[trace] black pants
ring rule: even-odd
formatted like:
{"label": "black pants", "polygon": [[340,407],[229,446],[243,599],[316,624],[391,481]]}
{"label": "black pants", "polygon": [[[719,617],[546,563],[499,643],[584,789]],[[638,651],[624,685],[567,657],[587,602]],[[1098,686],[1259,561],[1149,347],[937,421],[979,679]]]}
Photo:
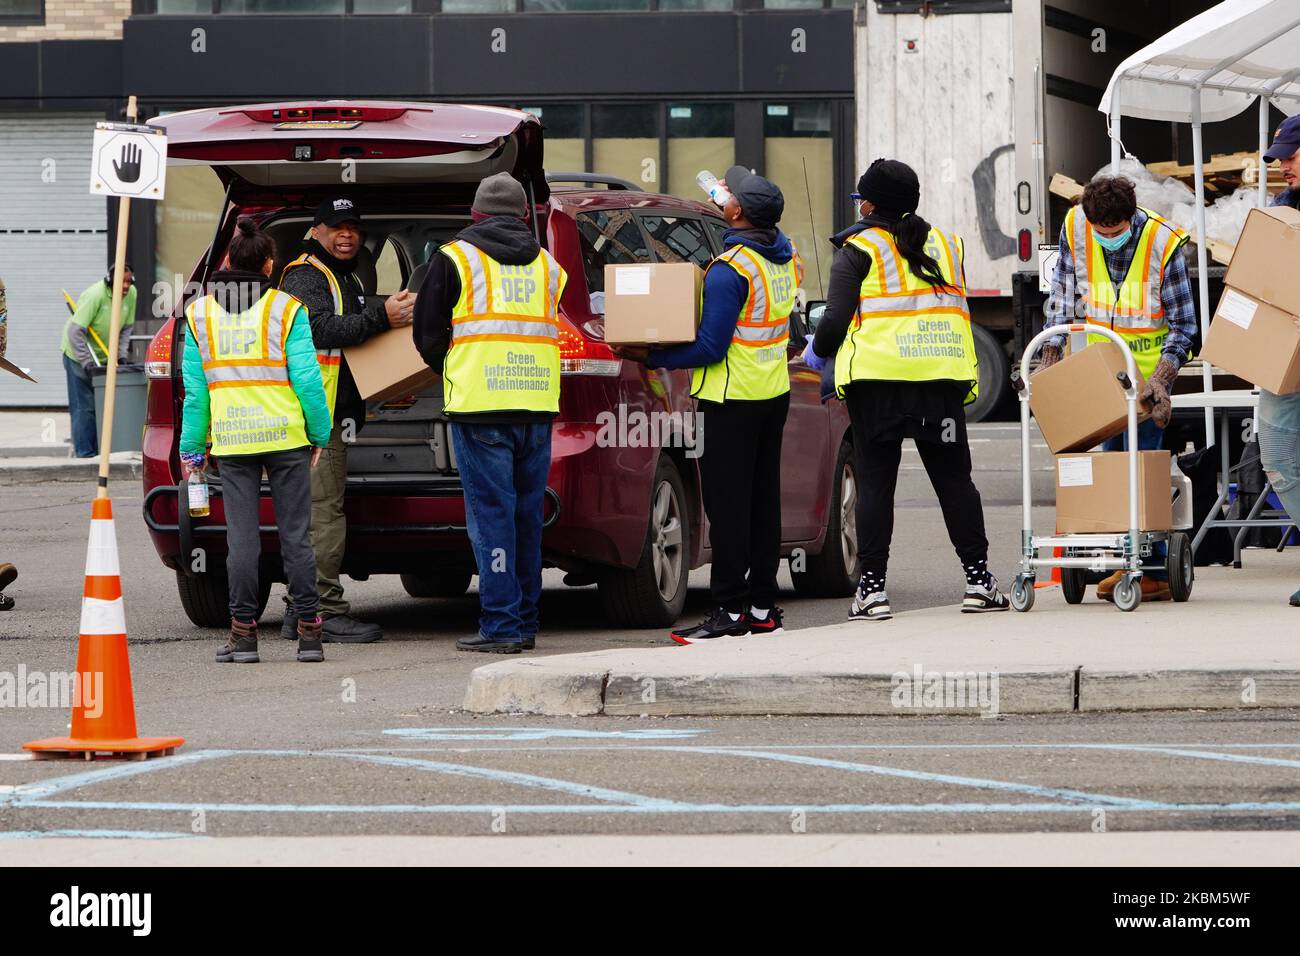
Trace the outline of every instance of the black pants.
{"label": "black pants", "polygon": [[[894,497],[904,437],[896,429],[883,435],[872,433],[875,425],[866,402],[856,401],[852,389],[845,394],[851,420],[859,485],[856,512],[860,573],[872,572],[881,577],[886,574],[894,521]],[[958,414],[945,420],[941,428],[902,429],[913,436],[922,462],[938,498],[949,538],[964,566],[987,558],[988,549],[980,495],[971,478],[972,467],[964,414]]]}
{"label": "black pants", "polygon": [[701,402],[703,453],[700,460],[703,482],[703,500],[709,521],[712,558],[710,587],[714,603],[736,614],[752,606],[766,610],[774,606],[778,593],[777,578],[781,545],[781,508],[780,475],[783,431],[789,408],[789,393],[776,398],[756,401]]}
{"label": "black pants", "polygon": [[259,527],[260,482],[264,467],[267,473],[280,540],[280,550],[292,605],[300,617],[310,620],[317,616],[319,603],[316,581],[316,562],[310,543],[311,496],[310,475],[310,447],[287,451],[241,456],[226,456],[218,459],[227,529],[228,569],[231,617],[243,622],[255,621],[258,613],[258,593],[261,546]]}

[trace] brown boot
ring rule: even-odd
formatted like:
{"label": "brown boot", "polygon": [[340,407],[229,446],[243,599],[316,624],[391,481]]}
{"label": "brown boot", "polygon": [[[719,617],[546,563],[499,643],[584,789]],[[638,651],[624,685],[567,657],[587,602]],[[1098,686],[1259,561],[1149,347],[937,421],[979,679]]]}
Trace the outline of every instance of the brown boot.
{"label": "brown boot", "polygon": [[297,630],[299,642],[297,653],[297,662],[323,662],[322,627],[322,620],[318,616],[309,621],[301,618],[297,619]]}
{"label": "brown boot", "polygon": [[216,661],[220,663],[260,663],[258,652],[258,631],[256,622],[245,623],[232,619],[230,635],[226,644],[217,652]]}

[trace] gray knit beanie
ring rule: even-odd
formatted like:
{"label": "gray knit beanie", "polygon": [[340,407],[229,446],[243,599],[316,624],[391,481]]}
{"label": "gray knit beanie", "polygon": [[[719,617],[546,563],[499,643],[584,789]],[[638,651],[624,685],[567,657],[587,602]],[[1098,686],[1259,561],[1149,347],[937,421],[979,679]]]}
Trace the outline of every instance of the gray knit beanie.
{"label": "gray knit beanie", "polygon": [[526,215],[526,197],[521,184],[508,173],[502,172],[483,179],[477,189],[472,207],[473,211],[486,216],[505,215],[523,219]]}

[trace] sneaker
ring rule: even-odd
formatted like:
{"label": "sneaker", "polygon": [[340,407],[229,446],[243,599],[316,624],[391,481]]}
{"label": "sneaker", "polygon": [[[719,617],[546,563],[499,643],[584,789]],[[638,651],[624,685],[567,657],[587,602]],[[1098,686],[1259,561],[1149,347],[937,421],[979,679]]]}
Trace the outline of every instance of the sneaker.
{"label": "sneaker", "polygon": [[1292,594],[1289,600],[1290,606],[1296,607],[1300,607],[1300,590],[1298,590]]}
{"label": "sneaker", "polygon": [[341,615],[324,619],[322,630],[322,640],[326,643],[341,643],[345,644],[378,642],[383,639],[383,634],[378,625],[360,622],[347,615]]}
{"label": "sneaker", "polygon": [[746,612],[743,619],[747,624],[750,636],[760,636],[775,635],[784,633],[782,608],[772,607],[765,618],[761,620],[753,616],[752,612]]}
{"label": "sneaker", "polygon": [[2,563],[0,566],[0,592],[14,582],[18,576],[18,572],[15,566],[10,563]]}
{"label": "sneaker", "polygon": [[457,651],[470,651],[490,653],[511,654],[519,653],[523,648],[522,641],[506,641],[490,639],[480,633],[471,637],[461,638],[456,641]]}
{"label": "sneaker", "polygon": [[670,633],[671,639],[678,644],[686,645],[726,636],[744,636],[750,633],[748,614],[742,613],[738,619],[732,619],[730,613],[723,608],[719,607],[714,609],[706,619],[697,625],[677,629]]}
{"label": "sneaker", "polygon": [[297,620],[297,629],[299,641],[296,658],[298,662],[324,662],[322,639],[322,622],[318,616],[314,621]]}
{"label": "sneaker", "polygon": [[13,609],[16,603],[14,599],[0,592],[0,611],[7,611]]}
{"label": "sneaker", "polygon": [[865,578],[859,582],[848,616],[848,620],[857,620],[878,621],[892,619],[892,611],[886,591],[882,589],[868,594],[865,589]]}
{"label": "sneaker", "polygon": [[961,608],[961,613],[979,613],[997,611],[1002,611],[1010,609],[1010,603],[1008,598],[999,591],[995,580],[991,580],[991,586],[987,588],[977,585],[967,585]]}
{"label": "sneaker", "polygon": [[244,623],[232,619],[231,632],[226,644],[218,650],[215,660],[219,663],[260,663],[258,652],[258,634],[256,622]]}

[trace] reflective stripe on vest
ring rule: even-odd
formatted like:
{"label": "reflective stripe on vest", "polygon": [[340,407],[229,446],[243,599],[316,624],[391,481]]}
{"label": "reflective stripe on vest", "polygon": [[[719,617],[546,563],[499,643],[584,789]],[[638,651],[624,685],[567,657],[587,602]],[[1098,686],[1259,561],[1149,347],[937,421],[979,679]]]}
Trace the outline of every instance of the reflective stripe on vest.
{"label": "reflective stripe on vest", "polygon": [[[1086,217],[1077,204],[1067,212],[1065,231],[1075,271],[1077,301],[1087,322],[1111,327],[1125,339],[1143,376],[1149,378],[1158,363],[1167,333],[1167,322],[1161,300],[1161,292],[1165,270],[1169,261],[1191,237],[1151,211],[1143,209],[1147,218],[1137,239],[1137,246],[1127,274],[1117,291],[1106,264],[1105,253]],[[1103,336],[1089,336],[1089,343],[1104,341]]]}
{"label": "reflective stripe on vest", "polygon": [[213,456],[258,454],[295,449],[308,444],[301,404],[291,386],[285,350],[288,336],[301,303],[289,294],[271,288],[247,310],[228,314],[210,294],[194,301],[186,310],[187,325],[202,359],[204,374],[209,391]]}
{"label": "reflective stripe on vest", "polygon": [[938,288],[913,274],[889,231],[876,227],[851,236],[846,243],[871,256],[871,267],[860,286],[855,318],[835,358],[835,383],[838,395],[843,398],[845,386],[854,381],[953,381],[970,385],[965,400],[968,404],[978,396],[978,370],[965,287],[963,241],[956,235],[931,228],[924,249],[938,264],[946,285]]}
{"label": "reflective stripe on vest", "polygon": [[694,369],[692,373],[692,395],[709,401],[774,399],[790,390],[786,350],[789,338],[789,317],[793,309],[801,270],[796,257],[785,263],[775,263],[748,247],[738,244],[709,264],[710,269],[724,262],[746,279],[748,289],[730,344],[722,360],[707,367]]}
{"label": "reflective stripe on vest", "polygon": [[455,415],[499,411],[559,412],[560,381],[558,304],[566,279],[564,271],[545,249],[528,265],[501,264],[468,241],[458,239],[439,248],[456,267],[462,288],[452,314],[451,341],[443,367],[444,410]]}
{"label": "reflective stripe on vest", "polygon": [[[332,420],[335,408],[342,350],[338,348],[331,349],[317,349],[317,357],[327,401],[327,405]],[[335,315],[344,315],[345,307],[341,286],[332,271],[322,260],[308,253],[304,253],[285,266],[281,276],[282,284],[284,275],[294,268],[305,265],[313,266],[325,276],[330,290]]]}

